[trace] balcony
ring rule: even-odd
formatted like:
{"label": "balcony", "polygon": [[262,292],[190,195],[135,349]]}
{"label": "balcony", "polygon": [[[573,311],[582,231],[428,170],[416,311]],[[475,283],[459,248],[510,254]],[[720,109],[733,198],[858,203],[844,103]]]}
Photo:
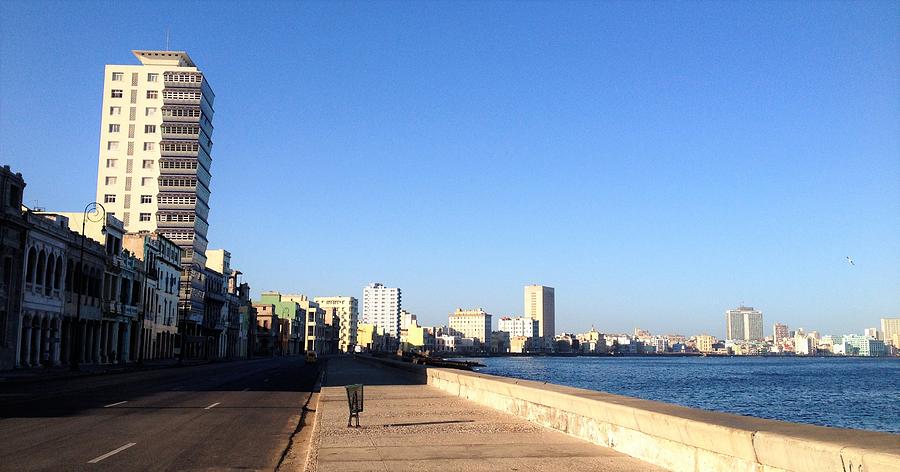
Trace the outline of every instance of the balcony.
{"label": "balcony", "polygon": [[162,132],[162,138],[169,140],[173,139],[178,140],[178,139],[185,140],[194,140],[198,139],[199,135],[199,128],[197,128],[197,132],[192,134],[180,133],[174,133]]}
{"label": "balcony", "polygon": [[196,207],[196,203],[163,203],[161,202],[157,204],[159,210],[184,210],[193,211]]}
{"label": "balcony", "polygon": [[157,225],[161,230],[170,229],[193,229],[195,225],[195,221],[158,221]]}
{"label": "balcony", "polygon": [[111,317],[117,317],[123,313],[123,305],[118,302],[114,301],[105,301],[103,304],[103,312],[104,316]]}
{"label": "balcony", "polygon": [[170,123],[186,123],[197,124],[200,120],[200,116],[182,116],[166,115],[165,110],[163,113],[163,124]]}
{"label": "balcony", "polygon": [[171,96],[167,98],[164,95],[163,102],[164,105],[190,105],[199,106],[201,102],[201,98],[197,98],[181,96]]}
{"label": "balcony", "polygon": [[138,314],[138,307],[133,305],[121,305],[123,306],[123,310],[122,311],[124,316],[135,318]]}
{"label": "balcony", "polygon": [[165,88],[191,89],[200,89],[202,86],[202,80],[198,82],[186,82],[170,80],[164,80]]}

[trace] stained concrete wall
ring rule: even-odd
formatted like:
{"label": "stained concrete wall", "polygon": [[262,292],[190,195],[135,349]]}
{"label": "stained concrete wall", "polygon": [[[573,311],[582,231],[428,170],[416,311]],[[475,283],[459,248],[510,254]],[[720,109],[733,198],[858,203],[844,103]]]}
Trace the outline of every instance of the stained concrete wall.
{"label": "stained concrete wall", "polygon": [[369,358],[369,362],[377,362],[409,370],[427,379],[428,384],[452,394],[529,420],[675,471],[742,471],[753,472],[808,471],[875,472],[900,471],[900,435],[798,424],[709,411],[587,390],[450,369],[430,368],[404,363]]}

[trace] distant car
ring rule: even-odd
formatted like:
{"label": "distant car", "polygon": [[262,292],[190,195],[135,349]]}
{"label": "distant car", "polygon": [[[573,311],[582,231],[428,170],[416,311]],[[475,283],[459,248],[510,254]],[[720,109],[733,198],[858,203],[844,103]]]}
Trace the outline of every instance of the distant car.
{"label": "distant car", "polygon": [[306,354],[306,362],[309,363],[316,363],[317,361],[317,356],[316,352],[312,351],[308,351]]}

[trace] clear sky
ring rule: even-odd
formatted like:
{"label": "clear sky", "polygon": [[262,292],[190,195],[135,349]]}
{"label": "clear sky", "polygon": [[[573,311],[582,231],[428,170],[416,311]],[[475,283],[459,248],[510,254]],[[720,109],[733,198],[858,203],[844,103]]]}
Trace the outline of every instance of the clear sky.
{"label": "clear sky", "polygon": [[363,285],[376,280],[403,288],[403,304],[427,324],[443,323],[455,307],[483,307],[495,315],[522,313],[523,285],[537,282],[556,287],[558,330],[631,331],[724,334],[724,310],[743,303],[762,309],[768,335],[773,321],[835,334],[861,331],[885,315],[900,316],[900,3],[892,2],[122,2],[0,2],[0,161],[25,174],[27,203],[55,210],[76,210],[95,197],[103,64],[134,64],[130,49],[165,49],[166,29],[171,31],[171,49],[188,51],[216,91],[209,247],[226,247],[254,289],[361,297]]}

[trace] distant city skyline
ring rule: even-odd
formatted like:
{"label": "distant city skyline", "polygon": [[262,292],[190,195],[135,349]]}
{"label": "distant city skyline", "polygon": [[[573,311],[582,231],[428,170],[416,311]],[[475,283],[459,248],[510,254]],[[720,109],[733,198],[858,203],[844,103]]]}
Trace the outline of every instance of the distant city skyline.
{"label": "distant city skyline", "polygon": [[119,28],[124,13],[100,3],[0,2],[4,40],[0,46],[0,163],[9,164],[28,181],[26,205],[77,212],[96,197],[105,64],[136,64],[131,49],[162,49],[169,29],[172,50],[186,50],[211,78],[217,96],[209,245],[234,252],[233,265],[253,275],[253,297],[269,290],[323,296],[341,293],[361,299],[363,286],[376,279],[403,290],[403,307],[417,314],[421,325],[439,324],[458,306],[481,306],[494,315],[522,315],[522,286],[536,282],[556,288],[555,332],[609,331],[724,335],[722,312],[744,303],[764,311],[767,330],[775,322],[831,334],[860,333],[883,319],[900,317],[900,160],[899,59],[895,24],[900,5],[891,2],[760,4],[556,3],[284,3],[267,10],[239,4],[206,5],[161,2],[185,14],[159,22],[143,17]]}

